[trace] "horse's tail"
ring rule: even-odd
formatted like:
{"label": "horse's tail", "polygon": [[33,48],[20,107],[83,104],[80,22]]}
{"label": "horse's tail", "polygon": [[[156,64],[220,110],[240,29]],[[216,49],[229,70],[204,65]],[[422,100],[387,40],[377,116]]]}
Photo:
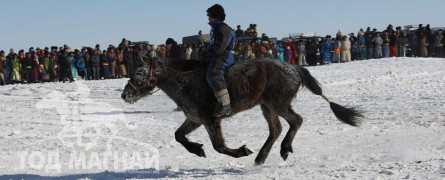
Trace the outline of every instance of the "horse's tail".
{"label": "horse's tail", "polygon": [[330,101],[323,93],[318,81],[312,76],[308,70],[302,67],[298,66],[297,65],[297,69],[301,78],[303,86],[307,87],[311,92],[317,95],[321,96],[329,103],[332,110],[336,117],[342,122],[348,124],[352,126],[358,126],[360,123],[360,118],[364,117],[361,113],[360,111],[353,107],[345,107]]}

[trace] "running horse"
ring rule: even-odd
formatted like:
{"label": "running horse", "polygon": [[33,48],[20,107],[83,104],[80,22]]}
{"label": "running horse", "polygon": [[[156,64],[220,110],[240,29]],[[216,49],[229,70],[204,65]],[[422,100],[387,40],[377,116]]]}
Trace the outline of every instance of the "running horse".
{"label": "running horse", "polygon": [[269,130],[269,136],[256,157],[255,162],[258,166],[264,163],[274,143],[280,135],[282,128],[278,117],[284,118],[289,125],[289,129],[281,144],[280,155],[285,161],[289,154],[293,152],[292,143],[295,136],[303,121],[302,117],[292,109],[291,103],[302,86],[308,88],[313,94],[318,95],[325,99],[338,120],[352,126],[358,126],[363,118],[362,112],[353,107],[345,107],[330,101],[323,93],[318,81],[312,76],[308,70],[300,66],[290,64],[273,59],[265,59],[239,62],[226,69],[225,78],[228,85],[228,90],[231,96],[232,114],[217,118],[212,115],[219,104],[206,80],[207,65],[201,62],[186,60],[175,60],[163,58],[153,60],[146,61],[140,60],[140,65],[136,68],[135,73],[129,80],[121,96],[127,103],[134,103],[141,98],[155,92],[156,87],[166,93],[177,105],[183,112],[186,118],[184,122],[175,133],[175,139],[190,152],[200,157],[206,156],[201,144],[189,141],[186,135],[203,125],[211,140],[213,147],[217,152],[237,158],[250,155],[254,153],[244,145],[236,149],[229,148],[225,144],[221,126],[221,121],[238,113],[260,105],[263,114],[268,124]]}

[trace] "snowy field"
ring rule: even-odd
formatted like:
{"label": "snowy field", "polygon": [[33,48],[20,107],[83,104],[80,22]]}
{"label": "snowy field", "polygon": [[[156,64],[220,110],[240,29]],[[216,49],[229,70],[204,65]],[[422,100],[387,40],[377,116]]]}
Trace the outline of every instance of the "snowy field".
{"label": "snowy field", "polygon": [[181,112],[174,111],[175,105],[163,92],[158,92],[133,104],[125,104],[120,96],[127,79],[95,81],[77,81],[73,83],[52,83],[0,86],[0,179],[101,179],[150,178],[261,179],[445,179],[445,59],[390,58],[313,67],[307,68],[320,82],[326,95],[333,101],[343,105],[358,106],[366,112],[362,125],[356,128],[342,123],[335,118],[328,105],[321,97],[313,95],[306,89],[301,90],[293,103],[294,110],[305,119],[293,142],[293,152],[285,162],[280,156],[280,144],[288,128],[287,122],[281,120],[284,129],[263,166],[254,166],[254,159],[268,136],[268,126],[258,107],[241,113],[223,122],[223,131],[228,147],[237,148],[245,144],[255,153],[239,159],[216,153],[203,126],[190,135],[191,140],[202,144],[208,158],[202,158],[190,153],[180,144],[175,141],[174,132],[181,125],[185,118]]}

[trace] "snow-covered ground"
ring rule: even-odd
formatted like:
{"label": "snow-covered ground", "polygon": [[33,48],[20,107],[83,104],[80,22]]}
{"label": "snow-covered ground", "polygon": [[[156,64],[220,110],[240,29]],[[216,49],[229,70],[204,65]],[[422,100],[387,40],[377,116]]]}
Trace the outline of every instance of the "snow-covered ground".
{"label": "snow-covered ground", "polygon": [[255,154],[238,159],[217,153],[213,148],[206,132],[202,126],[190,135],[191,140],[203,144],[207,158],[202,158],[190,153],[180,144],[175,141],[174,132],[185,119],[183,113],[173,110],[176,106],[162,91],[132,104],[125,104],[120,96],[127,80],[79,81],[72,83],[54,83],[0,86],[0,179],[72,179],[175,178],[191,178],[198,177],[208,179],[220,178],[237,179],[415,179],[445,179],[445,59],[419,58],[389,58],[313,67],[308,67],[313,76],[319,80],[325,92],[333,101],[343,105],[358,106],[365,111],[365,118],[361,126],[357,128],[343,124],[335,118],[328,105],[321,97],[314,95],[304,88],[293,102],[294,110],[304,118],[304,122],[294,140],[293,151],[285,162],[280,156],[280,144],[288,128],[287,123],[282,119],[283,132],[273,147],[265,165],[254,167],[254,159],[268,136],[268,127],[258,107],[239,114],[223,122],[223,132],[228,146],[234,148],[246,144]]}

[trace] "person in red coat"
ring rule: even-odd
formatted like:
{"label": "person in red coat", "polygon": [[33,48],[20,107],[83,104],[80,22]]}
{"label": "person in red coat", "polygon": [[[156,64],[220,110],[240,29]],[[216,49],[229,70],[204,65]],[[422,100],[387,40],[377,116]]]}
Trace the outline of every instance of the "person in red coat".
{"label": "person in red coat", "polygon": [[296,48],[293,42],[292,43],[292,39],[289,39],[288,45],[289,45],[292,55],[290,61],[289,60],[290,64],[296,64],[296,59],[298,55]]}

